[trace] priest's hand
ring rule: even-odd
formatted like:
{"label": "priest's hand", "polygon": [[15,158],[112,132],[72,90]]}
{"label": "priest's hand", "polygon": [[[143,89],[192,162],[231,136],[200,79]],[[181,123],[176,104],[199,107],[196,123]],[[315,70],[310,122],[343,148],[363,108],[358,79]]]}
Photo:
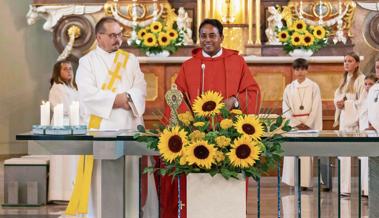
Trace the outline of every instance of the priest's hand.
{"label": "priest's hand", "polygon": [[344,101],[346,100],[339,100],[341,101],[337,101],[336,104],[338,109],[344,109]]}
{"label": "priest's hand", "polygon": [[308,130],[311,128],[306,125],[302,123],[296,126],[299,130]]}
{"label": "priest's hand", "polygon": [[130,110],[130,107],[128,103],[128,99],[126,93],[119,93],[121,94],[117,94],[113,105],[113,108],[122,108],[126,110]]}
{"label": "priest's hand", "polygon": [[224,100],[225,106],[228,110],[234,109],[237,102],[238,102],[237,98],[232,96],[233,97],[230,97]]}

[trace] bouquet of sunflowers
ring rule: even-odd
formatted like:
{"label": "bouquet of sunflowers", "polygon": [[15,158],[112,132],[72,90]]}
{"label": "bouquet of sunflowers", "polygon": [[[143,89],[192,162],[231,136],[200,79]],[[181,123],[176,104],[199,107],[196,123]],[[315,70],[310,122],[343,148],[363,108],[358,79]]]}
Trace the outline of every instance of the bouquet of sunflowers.
{"label": "bouquet of sunflowers", "polygon": [[296,20],[291,24],[287,25],[280,29],[276,27],[277,36],[279,40],[284,46],[284,50],[289,53],[296,49],[301,49],[310,50],[313,52],[317,51],[328,44],[328,40],[329,32],[322,26],[310,26],[306,24],[303,20]]}
{"label": "bouquet of sunflowers", "polygon": [[137,39],[132,41],[132,45],[133,45],[141,49],[145,54],[150,55],[161,53],[165,51],[171,53],[171,54],[177,51],[178,47],[183,45],[184,41],[183,32],[178,31],[177,27],[175,22],[172,26],[165,25],[160,21],[155,21],[148,26],[143,28],[138,26],[136,29],[137,33]]}
{"label": "bouquet of sunflowers", "polygon": [[254,115],[243,114],[241,110],[234,109],[230,111],[226,109],[223,101],[223,97],[217,92],[209,91],[197,97],[191,108],[192,110],[184,113],[176,114],[178,123],[176,125],[162,126],[156,129],[150,130],[140,129],[139,133],[134,136],[139,141],[147,143],[148,148],[158,151],[165,166],[157,169],[152,167],[146,168],[144,172],[153,172],[158,171],[162,175],[170,175],[175,176],[192,173],[208,173],[213,176],[220,173],[224,178],[228,179],[232,177],[238,179],[241,173],[247,177],[259,178],[261,174],[266,172],[279,161],[282,155],[281,143],[283,139],[281,133],[292,130],[289,125],[289,121],[284,121],[280,115],[275,119],[268,119]]}

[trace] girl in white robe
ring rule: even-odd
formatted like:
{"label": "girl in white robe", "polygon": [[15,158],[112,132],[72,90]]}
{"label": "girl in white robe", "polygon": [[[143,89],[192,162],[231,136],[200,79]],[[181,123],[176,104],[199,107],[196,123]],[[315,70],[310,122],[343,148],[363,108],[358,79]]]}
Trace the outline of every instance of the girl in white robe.
{"label": "girl in white robe", "polygon": [[[322,104],[319,86],[317,84],[306,77],[308,68],[308,64],[305,59],[299,58],[294,61],[293,66],[293,72],[296,79],[286,87],[284,92],[282,108],[284,117],[290,120],[290,124],[291,126],[302,130],[307,129],[322,130]],[[311,157],[300,157],[301,163],[301,187],[312,187],[313,185],[312,179],[313,175],[312,171],[313,165]],[[283,174],[282,181],[290,186],[294,186],[294,157],[284,157],[283,168]]]}
{"label": "girl in white robe", "polygon": [[[362,191],[364,196],[368,196],[368,157],[359,157],[361,160],[361,177]],[[368,113],[367,96],[365,96],[362,106],[360,109],[359,114],[359,131],[363,131],[369,128],[368,117]],[[364,85],[365,83],[365,89],[366,93],[368,93],[370,88],[376,83],[377,79],[375,75],[371,74],[370,74],[365,77]]]}
{"label": "girl in white robe", "polygon": [[[344,71],[345,69],[344,77],[340,85],[335,92],[334,101],[336,109],[334,126],[339,125],[339,130],[344,131],[351,132],[359,130],[359,111],[362,106],[363,100],[365,96],[364,80],[365,76],[359,72],[359,66],[360,60],[359,56],[355,53],[350,53],[344,57]],[[350,195],[351,191],[351,157],[338,157],[341,162],[341,191],[342,195]]]}
{"label": "girl in white robe", "polygon": [[[49,189],[48,196],[49,201],[68,201],[70,198],[76,173],[77,160],[78,156],[72,155],[52,155],[50,158]],[[59,61],[54,66],[53,73],[50,81],[51,85],[49,96],[49,100],[53,109],[57,104],[63,104],[64,112],[64,125],[69,125],[69,107],[72,102],[79,100],[76,86],[74,82],[72,65],[70,61]],[[83,107],[81,107],[82,111],[83,113]]]}

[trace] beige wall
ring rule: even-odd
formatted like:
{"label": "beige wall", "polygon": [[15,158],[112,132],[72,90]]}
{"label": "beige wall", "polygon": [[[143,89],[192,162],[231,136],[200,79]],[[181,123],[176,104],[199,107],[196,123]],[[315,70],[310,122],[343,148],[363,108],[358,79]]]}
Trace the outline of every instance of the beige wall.
{"label": "beige wall", "polygon": [[30,131],[32,124],[39,124],[39,106],[40,102],[48,97],[50,71],[58,55],[52,43],[52,34],[42,29],[42,20],[31,26],[27,26],[25,16],[29,8],[30,0],[0,0],[0,90],[0,155],[4,154],[27,153],[26,142],[19,142],[15,140],[15,134]]}

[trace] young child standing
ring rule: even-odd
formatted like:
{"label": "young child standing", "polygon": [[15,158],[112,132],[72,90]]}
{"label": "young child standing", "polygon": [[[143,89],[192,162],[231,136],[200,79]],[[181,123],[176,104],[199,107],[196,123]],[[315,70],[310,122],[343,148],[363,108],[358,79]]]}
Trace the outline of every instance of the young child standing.
{"label": "young child standing", "polygon": [[[336,109],[335,118],[335,122],[334,126],[339,125],[339,130],[351,132],[359,130],[359,111],[362,106],[362,103],[365,96],[364,80],[365,76],[359,71],[360,56],[353,52],[348,54],[344,58],[344,73],[342,82],[338,88],[335,93],[334,100],[335,105]],[[349,196],[351,191],[351,157],[338,157],[341,162],[341,194],[345,196]]]}
{"label": "young child standing", "polygon": [[[295,80],[284,89],[282,108],[283,116],[290,120],[290,125],[300,130],[306,130],[311,129],[318,130],[322,130],[322,103],[319,86],[314,82],[306,77],[308,70],[308,62],[302,58],[298,58],[293,62],[292,67],[293,73]],[[301,187],[312,187],[312,157],[300,157],[301,165]],[[283,176],[282,181],[290,186],[294,186],[294,157],[284,157],[283,170]]]}
{"label": "young child standing", "polygon": [[[361,160],[361,177],[362,191],[364,196],[368,196],[368,157],[359,157]],[[368,113],[367,96],[366,95],[359,113],[359,131],[363,131],[369,128],[368,115]],[[370,74],[365,77],[364,84],[366,93],[368,93],[371,87],[376,83],[377,79],[375,74]]]}

